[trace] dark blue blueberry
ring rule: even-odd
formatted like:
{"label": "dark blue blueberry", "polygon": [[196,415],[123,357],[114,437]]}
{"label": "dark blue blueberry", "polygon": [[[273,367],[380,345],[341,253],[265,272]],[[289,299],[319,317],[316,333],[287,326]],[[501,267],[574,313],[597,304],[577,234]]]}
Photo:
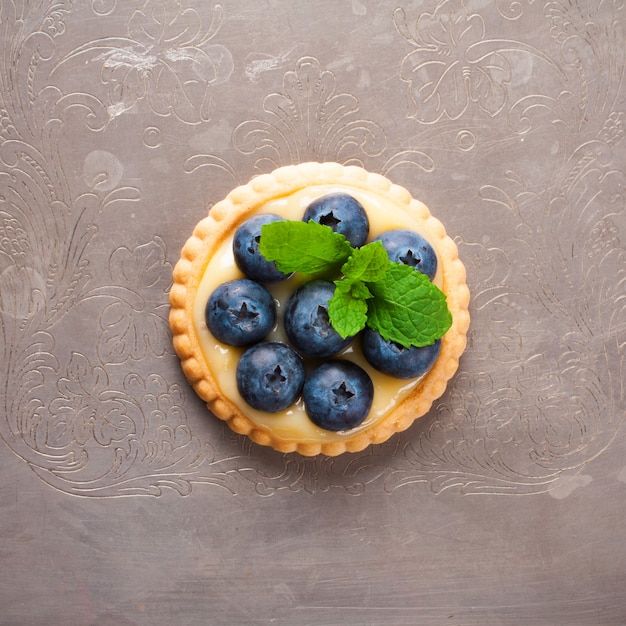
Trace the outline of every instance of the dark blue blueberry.
{"label": "dark blue blueberry", "polygon": [[428,372],[436,360],[440,352],[441,340],[439,339],[429,346],[405,348],[395,342],[384,340],[380,334],[367,327],[362,334],[362,350],[366,359],[374,368],[383,373],[397,378],[406,379],[417,377]]}
{"label": "dark blue blueberry", "polygon": [[381,241],[388,254],[391,261],[400,262],[414,267],[421,272],[427,275],[432,282],[437,270],[437,257],[435,252],[431,245],[421,236],[413,231],[405,229],[395,229],[384,232],[374,241]]}
{"label": "dark blue blueberry", "polygon": [[276,305],[270,293],[262,286],[256,282],[249,279],[238,279],[223,283],[215,289],[208,300],[205,311],[205,318],[208,329],[221,342],[234,346],[247,346],[262,340],[273,328],[276,322]]}
{"label": "dark blue blueberry", "polygon": [[277,269],[274,262],[267,261],[259,251],[259,243],[261,236],[261,229],[264,224],[284,220],[280,216],[268,213],[253,216],[240,225],[235,233],[233,241],[233,251],[236,264],[247,277],[260,282],[271,283],[281,281],[289,276],[281,272]]}
{"label": "dark blue blueberry", "polygon": [[279,342],[261,342],[247,349],[241,357],[238,364],[236,375],[236,379],[239,392],[243,399],[252,407],[258,410],[273,413],[286,409],[293,404],[301,392],[305,377],[305,369],[301,358],[287,345]]}
{"label": "dark blue blueberry", "polygon": [[304,355],[312,357],[326,358],[335,354],[347,346],[353,337],[343,338],[335,331],[330,322],[328,312],[328,304],[334,293],[335,285],[331,282],[320,280],[314,280],[301,286],[290,296],[284,311],[284,325],[287,336],[292,345]]}
{"label": "dark blue blueberry", "polygon": [[334,231],[344,235],[353,247],[359,247],[365,244],[369,233],[369,221],[363,206],[353,197],[344,193],[332,193],[314,200],[306,209],[303,220],[307,222],[311,220],[330,227]]}
{"label": "dark blue blueberry", "polygon": [[302,393],[306,411],[312,422],[323,429],[337,432],[351,429],[361,424],[368,415],[373,401],[374,387],[371,378],[363,369],[353,362],[342,360],[331,360],[321,364],[312,372],[305,382]]}

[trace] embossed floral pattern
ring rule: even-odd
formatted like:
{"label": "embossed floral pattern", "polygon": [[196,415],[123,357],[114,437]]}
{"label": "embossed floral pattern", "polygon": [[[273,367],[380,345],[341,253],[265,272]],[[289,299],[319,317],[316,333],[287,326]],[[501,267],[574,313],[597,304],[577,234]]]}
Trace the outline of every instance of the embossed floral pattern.
{"label": "embossed floral pattern", "polygon": [[507,59],[499,52],[492,52],[473,58],[467,53],[484,39],[485,25],[482,17],[476,13],[469,14],[461,0],[450,0],[439,4],[433,13],[423,13],[419,15],[414,32],[409,28],[403,11],[396,12],[396,21],[401,33],[415,46],[415,50],[407,55],[402,63],[401,78],[410,84],[409,93],[414,106],[413,116],[423,123],[433,123],[444,116],[455,121],[462,116],[471,102],[476,103],[491,116],[497,115],[504,107],[507,95],[506,88],[511,79],[511,70]]}
{"label": "embossed floral pattern", "polygon": [[[146,431],[144,438],[145,456],[141,462],[156,467],[172,468],[184,459],[189,463],[188,469],[199,463],[205,462],[205,458],[199,454],[201,450],[201,444],[191,433],[184,407],[185,397],[182,388],[177,384],[168,385],[164,378],[158,374],[152,374],[146,377],[141,377],[136,374],[128,374],[124,381],[124,389],[137,400],[145,417]],[[189,455],[196,459],[185,459]]]}
{"label": "embossed floral pattern", "polygon": [[131,414],[139,414],[137,409],[129,397],[111,390],[106,372],[102,367],[92,365],[86,357],[79,353],[74,353],[67,368],[66,375],[60,378],[57,385],[60,395],[50,403],[50,423],[48,427],[48,444],[54,447],[63,447],[74,444],[86,445],[92,437],[99,445],[106,446],[113,442],[120,442],[136,432],[136,426]]}
{"label": "embossed floral pattern", "polygon": [[146,99],[152,111],[161,116],[173,115],[183,122],[198,123],[209,119],[212,87],[228,80],[233,70],[232,56],[227,48],[220,44],[211,42],[220,27],[221,5],[214,5],[208,24],[201,14],[193,8],[183,8],[178,0],[148,0],[143,8],[133,13],[128,24],[128,37],[109,38],[91,42],[75,50],[61,62],[65,63],[77,56],[86,56],[101,68],[101,81],[109,88],[109,114],[113,117],[133,107],[139,100]]}
{"label": "embossed floral pattern", "polygon": [[19,220],[14,217],[6,211],[0,211],[0,251],[9,256],[19,267],[30,252],[30,246],[26,232]]}
{"label": "embossed floral pattern", "polygon": [[264,99],[263,108],[271,120],[252,120],[241,123],[236,129],[234,135],[235,145],[243,154],[257,154],[259,167],[266,159],[273,165],[286,162],[295,163],[312,159],[322,161],[327,160],[348,161],[361,155],[374,156],[381,154],[387,145],[382,129],[374,122],[357,118],[359,103],[354,95],[347,93],[336,93],[336,79],[332,72],[322,69],[316,58],[304,57],[298,61],[295,70],[286,73],[283,80],[283,92],[270,94]]}
{"label": "embossed floral pattern", "polygon": [[137,246],[134,250],[119,248],[112,255],[110,261],[111,276],[117,280],[119,286],[115,291],[116,297],[103,310],[98,322],[102,330],[98,344],[98,353],[105,363],[120,363],[129,358],[138,360],[150,355],[161,356],[166,352],[168,342],[167,307],[164,301],[156,302],[146,299],[145,293],[153,289],[164,297],[171,280],[171,264],[165,261],[165,251],[163,241],[157,237],[149,243]]}
{"label": "embossed floral pattern", "polygon": [[[338,162],[363,165],[365,158],[386,156],[389,146],[383,129],[373,121],[357,117],[359,110],[359,99],[352,93],[336,93],[336,81],[334,73],[322,67],[318,59],[304,56],[297,62],[294,70],[287,71],[283,77],[283,92],[268,94],[262,102],[266,118],[245,120],[236,127],[233,134],[233,142],[240,154],[254,156],[257,170],[271,169],[281,165],[309,160]],[[380,172],[388,176],[394,169],[407,166],[429,172],[433,166],[432,158],[421,150],[407,148],[394,151],[380,166]],[[196,154],[185,161],[185,171],[190,172],[207,167],[225,174],[233,181],[238,180],[234,167],[216,154]]]}

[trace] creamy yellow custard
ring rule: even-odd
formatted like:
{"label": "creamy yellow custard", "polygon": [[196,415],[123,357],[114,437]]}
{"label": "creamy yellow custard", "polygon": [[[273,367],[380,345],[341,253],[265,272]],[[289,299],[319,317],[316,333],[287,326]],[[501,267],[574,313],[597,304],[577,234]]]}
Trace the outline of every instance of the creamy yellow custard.
{"label": "creamy yellow custard", "polygon": [[[309,442],[327,442],[338,441],[370,428],[380,421],[419,384],[422,377],[408,380],[398,379],[382,374],[370,366],[361,354],[358,338],[338,356],[356,362],[368,372],[374,384],[374,397],[369,416],[356,428],[343,432],[332,432],[321,429],[310,421],[301,400],[283,412],[267,413],[253,409],[240,397],[236,382],[236,371],[238,360],[245,349],[232,347],[217,341],[208,329],[205,320],[205,306],[212,292],[223,282],[243,277],[234,260],[232,245],[235,227],[224,239],[209,259],[198,286],[192,308],[193,326],[203,355],[223,396],[230,400],[258,427],[271,431],[276,437]],[[433,281],[437,286],[442,287],[442,271],[437,241],[433,241],[420,222],[395,201],[369,190],[340,184],[311,185],[310,186],[264,203],[248,214],[240,222],[259,213],[274,213],[290,220],[301,220],[308,205],[317,198],[335,192],[349,193],[360,202],[366,210],[370,224],[369,241],[388,230],[402,228],[413,230],[429,241],[438,257],[438,269]],[[286,280],[267,287],[277,302],[278,319],[276,326],[267,339],[287,342],[282,327],[282,309],[292,291],[307,278],[296,275]]]}

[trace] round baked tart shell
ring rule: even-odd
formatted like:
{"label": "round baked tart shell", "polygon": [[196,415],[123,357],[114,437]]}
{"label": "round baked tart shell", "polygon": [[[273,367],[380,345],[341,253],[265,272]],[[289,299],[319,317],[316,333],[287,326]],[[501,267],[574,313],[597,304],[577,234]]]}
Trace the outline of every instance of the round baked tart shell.
{"label": "round baked tart shell", "polygon": [[[173,273],[173,284],[170,294],[170,324],[173,335],[173,344],[188,381],[213,414],[226,422],[234,432],[245,435],[258,444],[271,447],[280,452],[296,452],[306,456],[324,455],[336,456],[345,452],[358,452],[370,445],[385,442],[395,433],[407,429],[415,420],[428,412],[433,402],[443,394],[449,381],[458,368],[459,359],[465,348],[469,319],[468,307],[469,299],[465,268],[458,256],[457,246],[447,234],[441,222],[434,217],[423,203],[414,199],[406,189],[393,183],[385,177],[356,166],[344,166],[337,163],[304,163],[278,168],[271,173],[256,176],[248,184],[234,188],[226,198],[213,206],[206,217],[199,222],[184,246]],[[438,360],[410,394],[373,425],[352,435],[348,431],[343,439],[326,442],[312,442],[280,437],[253,422],[236,404],[223,395],[205,358],[193,324],[193,307],[199,284],[211,257],[239,225],[269,201],[287,196],[305,187],[334,184],[367,190],[393,201],[423,225],[430,241],[436,244],[442,273],[442,291],[446,294],[448,307],[452,315],[452,326],[444,336]]]}

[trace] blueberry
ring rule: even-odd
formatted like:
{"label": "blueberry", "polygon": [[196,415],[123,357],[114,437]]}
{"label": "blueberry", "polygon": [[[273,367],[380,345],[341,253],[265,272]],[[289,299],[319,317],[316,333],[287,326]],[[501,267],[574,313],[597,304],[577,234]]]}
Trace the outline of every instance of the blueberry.
{"label": "blueberry", "polygon": [[247,349],[240,358],[236,373],[237,387],[242,398],[252,407],[258,410],[273,413],[286,409],[293,404],[301,392],[305,377],[305,369],[301,358],[288,345],[278,342],[261,342]]}
{"label": "blueberry", "polygon": [[326,358],[335,354],[347,346],[353,338],[344,339],[335,331],[330,322],[328,312],[328,304],[334,293],[335,287],[333,283],[322,280],[314,280],[299,287],[290,297],[285,307],[284,314],[284,325],[287,336],[292,345],[304,355],[312,357]]}
{"label": "blueberry", "polygon": [[374,388],[371,378],[362,368],[353,362],[342,360],[331,360],[321,364],[311,373],[304,384],[302,392],[306,411],[311,421],[321,428],[331,431],[340,431],[352,429],[362,423],[369,413],[373,400]]}
{"label": "blueberry", "polygon": [[343,234],[353,247],[362,246],[366,242],[369,231],[369,221],[363,206],[353,197],[344,193],[331,193],[315,200],[308,206],[304,214],[303,221],[312,220],[321,224],[331,227],[333,231]]}
{"label": "blueberry", "polygon": [[397,378],[406,379],[417,377],[428,372],[438,357],[442,341],[439,339],[429,346],[405,348],[397,343],[383,339],[379,333],[367,327],[362,334],[362,351],[367,361],[376,369],[383,373]]}
{"label": "blueberry", "polygon": [[381,241],[388,254],[390,260],[403,263],[414,267],[421,272],[427,275],[432,282],[437,270],[437,257],[435,252],[431,245],[421,236],[414,231],[403,229],[395,229],[384,232],[374,241]]}
{"label": "blueberry", "polygon": [[270,293],[260,284],[249,279],[237,279],[230,281],[224,282],[213,291],[207,303],[205,311],[205,318],[208,329],[221,342],[234,346],[247,346],[263,339],[273,328],[276,322],[276,305]]}
{"label": "blueberry", "polygon": [[271,283],[281,281],[289,276],[279,271],[274,262],[267,261],[259,251],[259,243],[261,236],[262,225],[278,221],[283,221],[283,218],[275,214],[266,214],[258,214],[250,218],[240,225],[235,233],[233,241],[233,250],[235,261],[240,270],[249,278],[260,282]]}

